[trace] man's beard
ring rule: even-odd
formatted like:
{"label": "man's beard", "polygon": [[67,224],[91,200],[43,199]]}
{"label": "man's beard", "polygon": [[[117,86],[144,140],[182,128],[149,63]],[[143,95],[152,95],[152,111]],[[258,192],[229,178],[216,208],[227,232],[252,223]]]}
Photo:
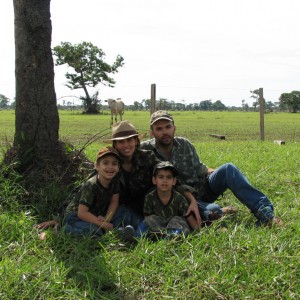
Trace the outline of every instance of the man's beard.
{"label": "man's beard", "polygon": [[162,147],[166,147],[171,145],[173,144],[173,140],[174,136],[165,136],[167,137],[156,140],[157,144]]}

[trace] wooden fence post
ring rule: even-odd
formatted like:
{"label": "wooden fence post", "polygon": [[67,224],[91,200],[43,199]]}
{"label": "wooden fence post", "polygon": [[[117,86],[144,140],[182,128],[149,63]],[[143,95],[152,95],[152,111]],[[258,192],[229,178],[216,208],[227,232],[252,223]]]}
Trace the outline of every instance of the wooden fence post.
{"label": "wooden fence post", "polygon": [[259,88],[259,97],[260,113],[260,133],[261,141],[264,141],[265,137],[264,126],[264,103],[263,92],[263,88]]}
{"label": "wooden fence post", "polygon": [[151,84],[151,96],[150,111],[150,116],[154,111],[155,113],[156,101],[156,84]]}

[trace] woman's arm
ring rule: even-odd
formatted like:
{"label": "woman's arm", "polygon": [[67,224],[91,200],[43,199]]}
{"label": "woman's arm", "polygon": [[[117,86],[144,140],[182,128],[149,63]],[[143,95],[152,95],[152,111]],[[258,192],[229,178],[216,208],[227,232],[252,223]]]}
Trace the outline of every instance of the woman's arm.
{"label": "woman's arm", "polygon": [[199,224],[198,223],[194,215],[195,214],[190,214],[190,215],[186,217],[187,221],[189,224],[193,229],[193,230],[197,230],[200,229],[201,225]]}
{"label": "woman's arm", "polygon": [[190,204],[187,211],[185,215],[186,217],[192,215],[194,215],[196,222],[200,227],[201,223],[201,219],[198,207],[197,202],[195,198],[192,193],[188,191],[184,191],[184,193],[183,194]]}

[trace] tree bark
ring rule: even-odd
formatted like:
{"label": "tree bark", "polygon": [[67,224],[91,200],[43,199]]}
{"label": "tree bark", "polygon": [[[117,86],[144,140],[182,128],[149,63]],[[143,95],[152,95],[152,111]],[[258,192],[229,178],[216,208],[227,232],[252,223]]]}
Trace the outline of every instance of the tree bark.
{"label": "tree bark", "polygon": [[15,28],[15,66],[16,88],[16,116],[14,144],[22,158],[29,155],[32,158],[45,157],[51,157],[58,144],[59,117],[56,100],[56,95],[54,85],[54,67],[51,48],[51,41],[52,29],[50,11],[50,0],[14,0]]}

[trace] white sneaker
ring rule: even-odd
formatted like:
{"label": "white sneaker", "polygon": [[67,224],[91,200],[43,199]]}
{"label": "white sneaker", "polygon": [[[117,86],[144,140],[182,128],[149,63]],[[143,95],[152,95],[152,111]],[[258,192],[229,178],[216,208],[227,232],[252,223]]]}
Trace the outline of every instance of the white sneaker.
{"label": "white sneaker", "polygon": [[124,228],[119,228],[117,229],[119,238],[123,241],[127,242],[131,242],[135,240],[135,231],[133,227],[134,226],[128,225]]}

